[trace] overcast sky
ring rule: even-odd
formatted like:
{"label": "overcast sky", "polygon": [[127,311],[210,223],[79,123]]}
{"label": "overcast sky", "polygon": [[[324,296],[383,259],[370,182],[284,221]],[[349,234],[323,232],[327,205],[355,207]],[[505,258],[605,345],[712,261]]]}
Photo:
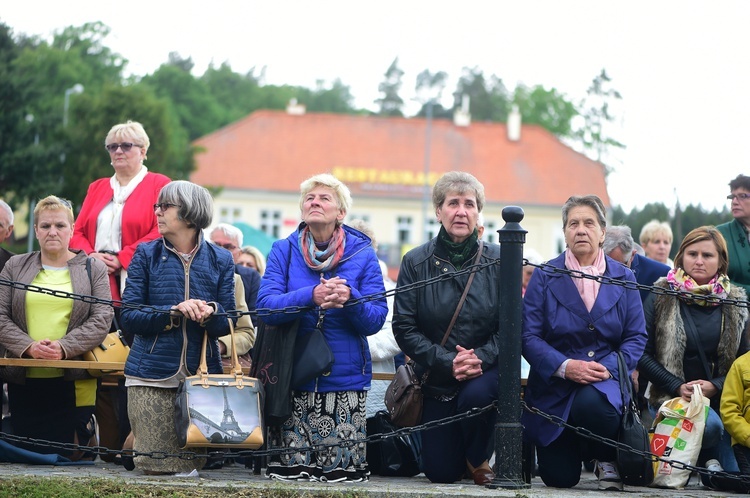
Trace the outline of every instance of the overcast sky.
{"label": "overcast sky", "polygon": [[605,67],[624,99],[617,113],[622,122],[614,137],[628,145],[609,180],[611,201],[628,209],[651,202],[701,204],[707,208],[726,206],[729,180],[742,172],[748,174],[750,118],[750,76],[746,53],[750,44],[750,1],[732,1],[532,1],[467,0],[451,2],[437,0],[323,1],[280,1],[229,0],[167,2],[134,0],[127,2],[71,0],[56,8],[41,8],[37,2],[5,2],[0,18],[16,32],[46,36],[66,26],[101,20],[113,30],[106,44],[130,61],[127,71],[140,76],[154,71],[174,51],[194,60],[196,76],[202,74],[208,64],[228,61],[236,72],[265,67],[266,83],[314,87],[318,79],[330,84],[337,77],[350,87],[358,106],[374,109],[378,85],[395,56],[404,72],[402,98],[413,99],[416,75],[424,69],[447,71],[451,79],[444,95],[446,106],[463,67],[479,67],[488,76],[495,73],[512,89],[518,82],[556,88],[575,101],[582,98],[592,78]]}

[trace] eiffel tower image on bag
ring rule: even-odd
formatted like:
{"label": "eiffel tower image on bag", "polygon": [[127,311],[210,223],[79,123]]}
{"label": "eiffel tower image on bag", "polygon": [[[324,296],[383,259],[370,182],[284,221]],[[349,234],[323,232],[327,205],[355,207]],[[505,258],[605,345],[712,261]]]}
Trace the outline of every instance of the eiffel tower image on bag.
{"label": "eiffel tower image on bag", "polygon": [[[206,437],[213,443],[239,443],[244,441],[250,435],[250,431],[243,431],[235,417],[228,397],[228,393],[236,393],[237,389],[229,389],[225,386],[222,386],[223,398],[223,413],[220,421],[215,420],[218,416],[209,414],[210,407],[219,405],[208,398],[215,396],[200,397],[189,409],[190,415],[196,425]],[[218,393],[218,390],[209,390],[204,391],[207,394],[212,393]]]}

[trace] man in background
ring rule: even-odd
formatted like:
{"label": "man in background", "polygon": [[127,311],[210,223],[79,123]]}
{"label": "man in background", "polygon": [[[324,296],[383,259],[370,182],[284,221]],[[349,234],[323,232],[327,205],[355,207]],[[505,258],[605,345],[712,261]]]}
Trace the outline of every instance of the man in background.
{"label": "man in background", "polygon": [[[4,201],[0,200],[0,244],[3,244],[12,234],[14,226],[14,216],[11,207]],[[2,247],[0,247],[0,272],[4,267],[5,264],[12,255],[14,254]]]}
{"label": "man in background", "polygon": [[[636,278],[637,283],[650,286],[661,277],[667,275],[671,268],[665,264],[656,261],[640,255],[637,250],[631,231],[630,227],[622,225],[615,225],[607,228],[603,249],[605,254],[629,267],[634,274]],[[640,290],[641,300],[645,301],[649,294],[649,290]]]}
{"label": "man in background", "polygon": [[[11,236],[14,226],[14,216],[11,207],[4,201],[0,200],[0,244],[2,244]],[[5,390],[5,383],[0,381],[0,391],[2,391],[2,416],[4,420],[9,415],[7,396]],[[0,247],[0,272],[13,254],[5,248]],[[3,425],[2,430],[9,433],[10,428]]]}
{"label": "man in background", "polygon": [[260,286],[260,274],[254,269],[237,264],[241,251],[243,240],[243,234],[240,229],[232,225],[225,223],[219,223],[212,231],[209,238],[213,244],[220,246],[228,250],[232,254],[235,264],[235,273],[240,275],[244,286],[245,294],[245,299],[249,311],[254,311],[256,307],[257,294]]}

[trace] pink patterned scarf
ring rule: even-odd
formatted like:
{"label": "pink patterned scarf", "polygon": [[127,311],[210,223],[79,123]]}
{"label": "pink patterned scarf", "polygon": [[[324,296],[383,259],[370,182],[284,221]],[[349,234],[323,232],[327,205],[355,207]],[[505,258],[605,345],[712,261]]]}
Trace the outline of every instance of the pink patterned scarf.
{"label": "pink patterned scarf", "polygon": [[669,271],[667,275],[667,280],[671,289],[689,294],[708,297],[713,299],[705,299],[685,300],[701,306],[717,306],[721,304],[721,300],[727,298],[731,285],[728,276],[724,274],[716,274],[706,285],[700,285],[680,267]]}
{"label": "pink patterned scarf", "polygon": [[326,271],[331,270],[337,266],[343,255],[345,247],[345,231],[341,226],[337,226],[334,230],[332,237],[328,242],[327,247],[321,250],[317,247],[311,232],[309,226],[305,225],[304,229],[299,232],[299,245],[305,261],[308,267],[315,271]]}
{"label": "pink patterned scarf", "polygon": [[[599,248],[598,253],[593,265],[582,267],[577,259],[570,249],[566,249],[565,254],[565,265],[568,270],[575,270],[593,276],[600,276],[604,274],[606,270],[606,264],[603,250]],[[589,313],[594,306],[601,284],[599,281],[586,278],[571,277]]]}

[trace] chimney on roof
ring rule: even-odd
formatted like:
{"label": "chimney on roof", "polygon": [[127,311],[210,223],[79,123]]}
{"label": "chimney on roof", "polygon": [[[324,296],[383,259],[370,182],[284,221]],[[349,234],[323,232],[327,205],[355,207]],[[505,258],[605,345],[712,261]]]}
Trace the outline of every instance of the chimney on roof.
{"label": "chimney on roof", "polygon": [[287,113],[291,115],[304,115],[306,111],[306,106],[302,104],[298,104],[297,99],[295,98],[291,98],[286,108]]}
{"label": "chimney on roof", "polygon": [[516,142],[520,140],[521,132],[521,115],[519,111],[518,106],[514,104],[508,116],[507,121],[507,136],[509,141]]}
{"label": "chimney on roof", "polygon": [[469,110],[470,106],[470,97],[467,95],[462,95],[461,102],[461,107],[456,109],[454,112],[453,120],[455,125],[461,127],[469,127],[471,120],[471,115]]}

